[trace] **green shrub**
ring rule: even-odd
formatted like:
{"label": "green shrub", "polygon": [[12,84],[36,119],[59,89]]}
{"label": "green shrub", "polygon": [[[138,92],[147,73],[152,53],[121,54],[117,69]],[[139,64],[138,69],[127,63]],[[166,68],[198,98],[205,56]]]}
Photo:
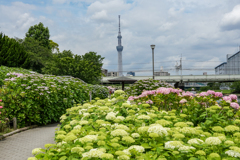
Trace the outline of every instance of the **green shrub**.
{"label": "green shrub", "polygon": [[[58,144],[49,144],[44,149],[38,148],[33,150],[33,155],[38,159],[50,159],[54,160],[63,159],[69,160],[78,159],[106,159],[113,160],[117,159],[136,160],[158,160],[162,159],[169,160],[188,160],[208,160],[233,159],[240,158],[240,118],[233,113],[238,113],[238,109],[231,108],[232,104],[227,102],[230,97],[232,102],[237,97],[233,95],[226,98],[221,103],[223,107],[215,105],[217,100],[221,99],[222,94],[211,91],[201,93],[195,97],[188,92],[187,93],[171,88],[163,88],[158,92],[142,93],[146,96],[141,96],[137,99],[129,101],[124,100],[122,90],[116,93],[121,95],[117,98],[100,100],[80,105],[67,109],[67,113],[61,116],[61,126],[59,131],[56,131],[55,139]],[[203,114],[207,120],[204,124],[209,123],[208,128],[200,123],[194,127],[193,120],[186,117],[191,116],[193,110],[199,111],[198,104],[203,110],[208,112]],[[168,104],[167,111],[163,109],[158,110],[158,107],[164,106],[165,99],[168,94],[172,104]],[[225,125],[219,124],[225,120]],[[153,99],[153,103],[150,103],[149,99]],[[157,101],[154,101],[154,97],[157,97]],[[197,102],[205,102],[203,105]],[[156,104],[159,102],[163,103],[160,105]],[[215,120],[221,121],[218,124]],[[181,111],[186,110],[182,114]],[[148,98],[148,103],[145,99]]]}
{"label": "green shrub", "polygon": [[64,77],[48,75],[36,74],[24,74],[13,72],[15,73],[7,73],[3,82],[4,84],[0,90],[0,98],[4,101],[6,118],[7,117],[11,119],[16,116],[18,124],[18,127],[22,127],[33,124],[46,124],[55,121],[55,122],[59,121],[60,116],[65,113],[66,109],[72,107],[74,103],[81,104],[85,101],[89,100],[89,91],[92,91],[93,95],[93,98],[97,97],[106,98],[108,91],[106,87],[94,86],[85,83],[79,79],[71,77]]}
{"label": "green shrub", "polygon": [[144,90],[154,90],[161,87],[169,87],[173,88],[170,84],[157,80],[150,79],[146,79],[144,80],[140,80],[136,82],[128,87],[126,87],[126,91],[125,89],[126,94],[130,96],[131,95],[136,95],[136,96],[141,94]]}

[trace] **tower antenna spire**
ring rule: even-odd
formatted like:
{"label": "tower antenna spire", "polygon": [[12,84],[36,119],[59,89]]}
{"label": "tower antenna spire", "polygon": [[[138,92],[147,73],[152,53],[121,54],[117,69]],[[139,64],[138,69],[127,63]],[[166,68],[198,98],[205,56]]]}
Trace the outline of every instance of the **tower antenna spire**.
{"label": "tower antenna spire", "polygon": [[119,33],[120,31],[120,14],[119,16]]}
{"label": "tower antenna spire", "polygon": [[121,37],[120,24],[120,15],[118,16],[119,18],[119,30],[117,38],[118,38],[118,46],[116,46],[117,52],[118,50],[118,72],[119,76],[123,76],[122,70],[123,72],[122,65],[122,53],[123,47],[121,43],[122,35]]}

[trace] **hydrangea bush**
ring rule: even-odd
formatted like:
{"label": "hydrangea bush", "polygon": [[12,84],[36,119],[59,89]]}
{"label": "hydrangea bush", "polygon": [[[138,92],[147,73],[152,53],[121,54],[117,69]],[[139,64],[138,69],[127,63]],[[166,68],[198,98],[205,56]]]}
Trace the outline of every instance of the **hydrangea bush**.
{"label": "hydrangea bush", "polygon": [[98,97],[102,98],[106,98],[108,94],[108,88],[95,85],[91,85],[86,83],[79,79],[68,76],[63,77],[59,76],[45,75],[35,73],[31,73],[27,74],[23,72],[22,73],[12,72],[3,72],[6,74],[3,83],[2,87],[0,89],[0,94],[1,98],[4,102],[5,107],[5,116],[11,120],[13,117],[17,117],[18,127],[22,127],[33,124],[45,124],[49,123],[53,121],[57,122],[62,114],[64,114],[66,109],[72,107],[74,103],[81,104],[85,101],[89,100],[89,92],[92,91],[93,98]]}
{"label": "hydrangea bush", "polygon": [[[99,99],[82,105],[78,105],[66,110],[66,114],[61,116],[61,125],[55,136],[56,144],[46,144],[44,149],[39,148],[32,150],[35,157],[31,157],[27,160],[47,159],[56,160],[75,160],[79,159],[86,160],[94,160],[98,159],[109,160],[173,160],[184,160],[188,159],[193,160],[234,160],[240,158],[240,120],[238,114],[238,107],[230,103],[237,103],[234,95],[228,96],[231,98],[225,98],[219,93],[211,91],[194,96],[187,92],[170,88],[161,88],[154,91],[147,91],[137,97],[129,97],[127,102],[123,91],[115,91],[113,99]],[[183,110],[198,110],[202,107],[201,115],[205,115],[205,121],[196,125],[191,120],[187,118],[189,114]],[[217,123],[212,123],[214,118],[222,120],[223,117],[217,117],[223,113],[226,117],[224,125]],[[166,95],[170,96],[172,105],[164,105],[168,102],[164,99]],[[207,128],[204,123],[211,123]],[[217,100],[222,102],[217,106]]]}
{"label": "hydrangea bush", "polygon": [[162,81],[150,79],[144,79],[146,80],[141,80],[137,81],[133,84],[132,84],[128,87],[126,87],[125,91],[127,95],[131,95],[132,96],[136,95],[137,96],[141,94],[144,90],[154,90],[161,87],[166,87],[170,88],[169,87],[173,88],[174,87],[169,84]]}

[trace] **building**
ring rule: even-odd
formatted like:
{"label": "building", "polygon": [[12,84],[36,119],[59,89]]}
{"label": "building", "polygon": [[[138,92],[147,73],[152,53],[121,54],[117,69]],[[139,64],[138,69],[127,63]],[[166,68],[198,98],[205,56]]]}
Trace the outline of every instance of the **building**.
{"label": "building", "polygon": [[240,74],[240,51],[232,55],[231,54],[227,54],[226,59],[227,62],[222,63],[219,65],[215,67],[215,74],[225,74],[229,75]]}
{"label": "building", "polygon": [[119,16],[119,30],[117,38],[118,38],[118,46],[116,46],[116,48],[118,52],[118,72],[119,76],[122,76],[123,75],[122,70],[123,72],[122,65],[122,53],[123,47],[121,43],[122,35],[121,37],[120,24],[120,14]]}
{"label": "building", "polygon": [[159,72],[154,72],[154,76],[170,76],[170,73],[166,72],[163,71],[163,68],[162,65]]}
{"label": "building", "polygon": [[203,72],[203,75],[207,75],[207,72]]}
{"label": "building", "polygon": [[225,69],[227,65],[227,62],[223,62],[225,63],[222,63],[216,67],[215,68],[215,74],[219,75],[222,74],[226,74],[226,70]]}
{"label": "building", "polygon": [[109,77],[118,77],[119,76],[118,72],[108,72],[107,75]]}
{"label": "building", "polygon": [[135,72],[131,71],[129,72],[127,72],[127,76],[135,76]]}
{"label": "building", "polygon": [[106,76],[108,75],[108,70],[103,68],[101,68],[102,73]]}

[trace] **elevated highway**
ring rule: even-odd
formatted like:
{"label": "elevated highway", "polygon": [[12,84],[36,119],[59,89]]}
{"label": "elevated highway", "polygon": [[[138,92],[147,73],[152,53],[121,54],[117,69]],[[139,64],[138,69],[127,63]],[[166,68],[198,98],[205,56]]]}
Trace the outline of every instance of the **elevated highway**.
{"label": "elevated highway", "polygon": [[[178,75],[175,75],[171,76],[155,76],[155,79],[158,80],[164,81],[170,83],[174,83],[181,82],[179,83],[190,82],[229,82],[240,81],[240,75],[184,75],[182,76]],[[130,76],[126,78],[136,79],[134,80],[140,80],[152,78],[152,76]],[[104,83],[112,83],[108,81],[116,78],[120,78],[118,77],[103,77],[101,82]]]}

